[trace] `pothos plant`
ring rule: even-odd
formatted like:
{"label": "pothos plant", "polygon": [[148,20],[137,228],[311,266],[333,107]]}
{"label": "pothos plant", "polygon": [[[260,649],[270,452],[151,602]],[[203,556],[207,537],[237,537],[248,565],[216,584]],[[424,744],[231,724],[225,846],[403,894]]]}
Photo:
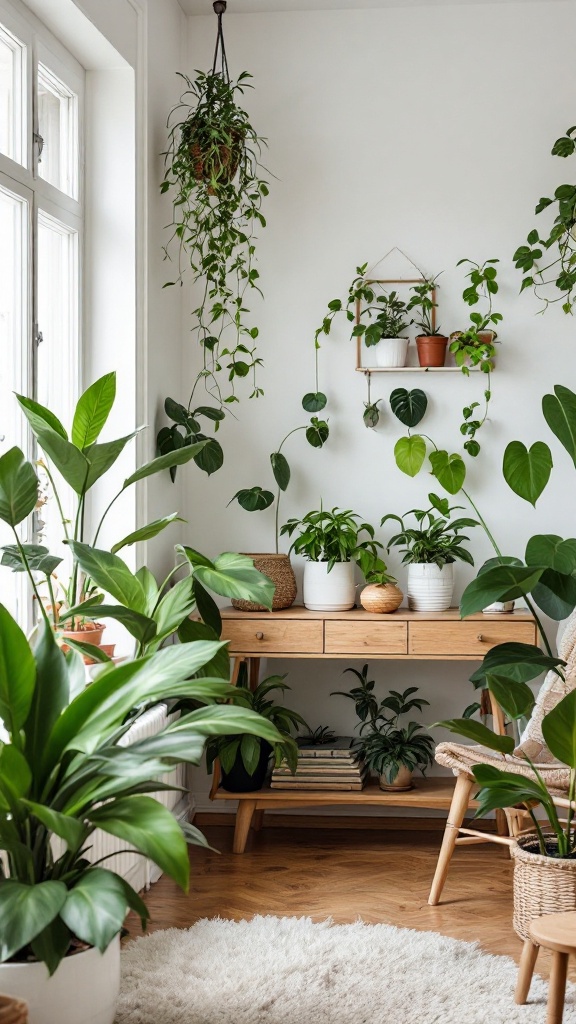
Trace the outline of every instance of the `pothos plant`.
{"label": "pothos plant", "polygon": [[279,519],[281,496],[288,488],[291,478],[291,469],[287,459],[282,450],[283,446],[290,437],[299,432],[304,431],[308,443],[314,448],[318,449],[323,447],[329,436],[329,427],[327,421],[322,420],[312,415],[310,424],[295,428],[286,435],[275,452],[271,453],[270,460],[272,471],[277,488],[276,496],[272,491],[265,489],[258,485],[248,488],[239,489],[228,504],[236,500],[242,508],[249,512],[264,511],[276,502],[275,515],[275,552],[279,552]]}
{"label": "pothos plant", "polygon": [[422,336],[427,337],[442,336],[441,327],[435,323],[435,310],[439,307],[434,297],[435,292],[438,288],[438,274],[434,278],[423,276],[423,281],[410,287],[413,294],[407,306],[409,312],[415,311],[414,321],[419,329]]}
{"label": "pothos plant", "polygon": [[[535,213],[539,214],[546,210],[556,213],[551,226],[541,233],[537,228],[532,229],[527,236],[527,243],[518,247],[514,254],[515,267],[523,273],[521,292],[530,287],[544,304],[541,312],[545,311],[551,303],[561,302],[563,311],[567,314],[572,313],[576,283],[576,184],[562,184],[555,189],[553,197],[542,197],[536,206]],[[576,151],[576,126],[572,126],[552,146],[552,155],[564,158],[572,156]]]}
{"label": "pothos plant", "polygon": [[[177,275],[164,286],[181,284],[188,269],[200,300],[192,312],[193,330],[202,351],[203,366],[197,377],[223,414],[223,406],[239,401],[235,388],[237,381],[252,378],[251,398],[264,394],[257,383],[256,371],[261,362],[256,351],[257,327],[249,324],[248,294],[261,294],[258,269],[254,266],[256,250],[255,229],[267,226],[261,207],[269,190],[259,160],[265,141],[252,126],[248,113],[238,104],[250,84],[247,71],[232,82],[224,61],[222,71],[196,72],[194,80],[180,73],[186,88],[168,118],[168,146],[165,155],[165,175],[160,192],[171,194],[173,215],[165,255],[175,261]],[[179,432],[172,431],[171,438],[164,432],[157,442],[164,452],[179,447]],[[230,391],[224,396],[221,384],[222,375],[227,379]],[[187,416],[195,419],[191,398],[187,408]],[[188,427],[176,418],[176,424]]]}

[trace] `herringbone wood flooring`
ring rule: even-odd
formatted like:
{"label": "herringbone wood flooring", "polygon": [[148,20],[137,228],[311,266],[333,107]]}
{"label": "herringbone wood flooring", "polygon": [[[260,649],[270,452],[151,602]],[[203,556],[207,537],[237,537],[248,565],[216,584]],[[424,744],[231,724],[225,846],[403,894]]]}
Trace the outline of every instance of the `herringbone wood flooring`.
{"label": "herringbone wood flooring", "polygon": [[[183,894],[173,882],[164,876],[145,897],[152,916],[151,928],[188,927],[202,917],[249,918],[256,914],[307,916],[319,921],[332,917],[336,923],[354,922],[359,918],[368,923],[387,923],[479,942],[486,951],[519,958],[522,944],[512,929],[512,864],[506,848],[492,844],[462,847],[455,852],[441,906],[429,907],[427,899],[442,832],[416,830],[412,820],[410,830],[264,827],[259,833],[251,832],[245,855],[231,854],[232,829],[221,825],[202,826],[208,840],[221,854],[191,847],[191,882],[189,894]],[[542,950],[536,970],[547,978],[550,958]],[[128,921],[131,934],[139,934],[139,925],[133,917]]]}

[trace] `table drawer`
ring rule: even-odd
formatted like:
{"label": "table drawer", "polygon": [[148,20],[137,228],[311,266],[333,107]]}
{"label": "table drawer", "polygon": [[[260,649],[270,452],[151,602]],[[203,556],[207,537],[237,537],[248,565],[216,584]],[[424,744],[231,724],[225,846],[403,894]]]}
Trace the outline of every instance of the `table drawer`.
{"label": "table drawer", "polygon": [[357,654],[366,656],[388,654],[407,655],[407,622],[392,618],[381,621],[365,621],[352,622],[345,620],[325,620],[325,654]]}
{"label": "table drawer", "polygon": [[222,628],[222,639],[230,642],[229,649],[231,653],[247,653],[258,654],[275,653],[282,654],[286,653],[319,654],[323,653],[323,620],[275,619],[272,612],[268,617],[245,619],[223,619]]}
{"label": "table drawer", "polygon": [[480,660],[488,650],[496,645],[507,642],[535,643],[535,626],[530,622],[515,622],[503,619],[502,621],[443,621],[409,622],[408,653],[412,655],[428,655],[449,656],[464,655],[469,656],[478,655]]}

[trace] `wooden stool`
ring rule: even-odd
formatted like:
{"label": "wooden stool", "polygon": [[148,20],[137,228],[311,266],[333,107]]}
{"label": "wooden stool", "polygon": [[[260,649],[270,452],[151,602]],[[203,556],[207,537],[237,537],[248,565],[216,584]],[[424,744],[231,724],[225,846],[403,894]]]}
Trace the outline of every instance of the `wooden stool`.
{"label": "wooden stool", "polygon": [[526,1003],[540,946],[553,951],[553,958],[550,978],[546,1024],[562,1024],[569,955],[576,955],[576,912],[569,912],[545,915],[534,919],[530,925],[530,938],[525,941],[521,959],[514,1001],[519,1004]]}

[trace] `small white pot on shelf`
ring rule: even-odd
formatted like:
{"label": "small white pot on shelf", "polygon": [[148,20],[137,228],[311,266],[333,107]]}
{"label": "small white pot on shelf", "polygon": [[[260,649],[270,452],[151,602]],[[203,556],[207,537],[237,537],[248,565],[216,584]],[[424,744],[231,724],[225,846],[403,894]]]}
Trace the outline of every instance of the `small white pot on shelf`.
{"label": "small white pot on shelf", "polygon": [[409,338],[383,338],[373,347],[374,355],[375,365],[379,367],[402,367],[406,365],[409,341]]}
{"label": "small white pot on shelf", "polygon": [[409,608],[416,611],[445,611],[451,606],[454,587],[453,563],[449,563],[440,568],[434,563],[411,563],[408,567],[407,592]]}
{"label": "small white pot on shelf", "polygon": [[306,561],[303,582],[303,598],[305,607],[311,610],[324,611],[341,611],[350,609],[354,606],[355,600],[354,562],[336,562],[329,573],[327,562]]}

